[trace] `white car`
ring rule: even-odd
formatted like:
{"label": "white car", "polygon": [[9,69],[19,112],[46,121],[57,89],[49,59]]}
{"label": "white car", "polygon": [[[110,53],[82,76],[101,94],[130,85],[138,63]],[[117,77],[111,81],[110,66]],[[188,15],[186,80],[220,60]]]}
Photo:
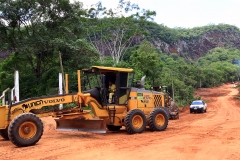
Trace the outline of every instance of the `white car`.
{"label": "white car", "polygon": [[207,104],[202,100],[196,100],[192,102],[190,106],[190,113],[195,112],[195,113],[198,112],[202,112],[203,113],[207,111]]}

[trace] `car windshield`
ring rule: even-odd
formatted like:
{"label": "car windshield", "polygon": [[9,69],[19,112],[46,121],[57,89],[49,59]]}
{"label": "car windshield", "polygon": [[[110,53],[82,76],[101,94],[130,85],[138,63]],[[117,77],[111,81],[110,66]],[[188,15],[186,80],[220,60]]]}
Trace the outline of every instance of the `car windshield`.
{"label": "car windshield", "polygon": [[193,100],[192,105],[199,105],[204,104],[200,101],[194,101]]}

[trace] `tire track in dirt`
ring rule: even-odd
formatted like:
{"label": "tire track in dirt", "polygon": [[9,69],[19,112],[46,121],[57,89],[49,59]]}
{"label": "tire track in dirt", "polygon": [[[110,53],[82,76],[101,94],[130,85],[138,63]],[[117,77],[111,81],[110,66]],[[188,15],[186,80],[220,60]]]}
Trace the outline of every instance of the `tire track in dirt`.
{"label": "tire track in dirt", "polygon": [[207,113],[201,114],[190,114],[188,107],[184,108],[180,114],[180,120],[170,120],[167,130],[160,132],[152,132],[148,130],[140,134],[129,135],[124,129],[117,132],[109,132],[106,134],[99,134],[79,132],[64,132],[55,130],[55,123],[53,119],[48,117],[42,119],[45,126],[43,135],[40,141],[34,146],[23,148],[16,148],[11,142],[0,139],[0,157],[4,160],[12,159],[25,160],[59,160],[66,159],[70,160],[81,159],[89,159],[104,160],[109,159],[120,160],[124,159],[139,160],[151,159],[152,160],[166,159],[173,160],[178,159],[182,160],[189,159],[208,159],[212,160],[219,159],[240,159],[239,151],[240,147],[239,129],[240,111],[239,101],[232,97],[237,94],[236,88],[231,88],[230,83],[217,88],[205,89],[199,89],[196,93],[206,100],[209,100]]}
{"label": "tire track in dirt", "polygon": [[[191,126],[199,128],[199,132],[196,132],[196,130],[186,131],[187,135],[192,135],[194,136],[191,144],[197,144],[197,146],[202,146],[200,151],[190,158],[201,159],[205,158],[210,159],[212,158],[208,156],[203,156],[203,153],[208,153],[217,152],[213,159],[227,159],[230,157],[235,157],[236,159],[237,153],[237,148],[233,149],[229,152],[230,156],[228,154],[224,149],[222,153],[221,150],[226,147],[222,146],[233,144],[235,139],[233,133],[231,132],[235,132],[239,123],[235,123],[240,120],[240,119],[237,113],[239,113],[239,107],[235,106],[233,100],[232,95],[236,95],[236,91],[231,91],[231,93],[222,95],[218,97],[213,101],[209,103],[208,112],[206,117],[194,121]],[[212,144],[213,148],[206,147],[206,143],[211,146]],[[235,144],[235,145],[239,146],[239,143]],[[226,108],[226,101],[228,105]],[[232,126],[229,128],[229,124]],[[215,145],[219,143],[219,145]]]}

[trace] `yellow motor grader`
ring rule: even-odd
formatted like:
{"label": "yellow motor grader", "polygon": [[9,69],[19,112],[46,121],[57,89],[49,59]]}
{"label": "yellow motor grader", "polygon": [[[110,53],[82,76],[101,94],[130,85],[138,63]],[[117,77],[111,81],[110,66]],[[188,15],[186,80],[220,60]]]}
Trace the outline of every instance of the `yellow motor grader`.
{"label": "yellow motor grader", "polygon": [[[143,85],[139,88],[133,87],[133,78],[134,74],[133,69],[119,68],[98,66],[94,66],[89,69],[83,69],[82,71],[78,71],[78,93],[68,93],[68,82],[66,82],[66,93],[61,95],[57,95],[33,98],[23,100],[18,102],[0,106],[0,131],[1,135],[4,139],[8,139],[17,146],[22,147],[30,146],[36,144],[40,139],[43,133],[43,124],[40,118],[42,117],[51,116],[55,118],[57,129],[62,130],[83,131],[101,133],[105,133],[107,129],[111,131],[118,131],[124,126],[128,133],[132,134],[143,132],[147,125],[151,131],[161,131],[165,130],[168,124],[169,114],[167,108],[163,107],[165,102],[163,94],[160,92],[149,90],[145,90]],[[52,106],[60,104],[68,104],[70,103],[74,103],[78,106],[70,110],[64,109],[55,111],[43,112],[40,110],[46,106]],[[113,103],[108,103],[108,81],[114,82],[116,86],[116,90],[113,97]],[[90,108],[92,110],[85,110],[85,107]]]}

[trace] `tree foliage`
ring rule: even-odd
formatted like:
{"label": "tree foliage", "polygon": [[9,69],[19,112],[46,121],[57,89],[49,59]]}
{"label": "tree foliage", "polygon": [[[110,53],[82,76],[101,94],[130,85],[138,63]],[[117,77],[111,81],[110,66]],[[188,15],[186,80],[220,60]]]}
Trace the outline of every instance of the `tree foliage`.
{"label": "tree foliage", "polygon": [[128,68],[134,68],[135,74],[135,80],[140,80],[142,76],[146,75],[146,89],[150,89],[151,86],[162,85],[168,86],[170,94],[175,98],[179,105],[185,105],[194,99],[193,94],[195,89],[203,87],[213,87],[226,82],[232,82],[240,79],[240,66],[232,62],[240,59],[240,50],[233,48],[214,48],[196,61],[185,59],[174,53],[168,55],[157,50],[152,44],[155,39],[160,39],[165,42],[170,44],[176,42],[180,39],[189,40],[197,38],[208,32],[214,31],[227,32],[232,29],[238,34],[240,33],[239,29],[233,26],[223,24],[217,25],[211,25],[189,29],[181,28],[169,28],[165,26],[154,23],[151,20],[156,13],[152,11],[140,9],[138,5],[127,2],[121,0],[116,10],[112,9],[108,10],[99,3],[88,10],[83,8],[82,3],[78,2],[71,3],[67,0],[0,0],[0,51],[5,50],[13,52],[8,58],[0,60],[0,91],[13,86],[13,76],[14,70],[19,70],[20,74],[20,89],[21,99],[52,94],[58,92],[58,72],[60,72],[59,61],[59,53],[61,54],[65,73],[69,73],[70,87],[70,92],[76,91],[77,87],[76,74],[76,70],[88,67],[92,65],[112,66]]}
{"label": "tree foliage", "polygon": [[[150,43],[145,40],[142,43],[137,50],[133,52],[130,58],[132,67],[139,72],[136,73],[138,73],[136,77],[140,79],[142,76],[146,75],[150,80],[150,84],[155,84],[155,80],[160,77],[158,75],[161,70],[162,64],[161,65],[161,60],[157,52],[156,51],[155,47],[153,47]],[[139,77],[140,75],[141,77]]]}
{"label": "tree foliage", "polygon": [[[113,9],[106,10],[106,8],[102,6],[101,2],[97,3],[95,8],[91,8],[89,12],[91,19],[89,19],[89,24],[92,24],[88,28],[88,38],[89,40],[98,52],[100,56],[100,60],[103,61],[106,55],[110,55],[112,58],[114,63],[117,64],[123,59],[124,55],[131,45],[133,45],[134,39],[141,34],[143,34],[144,28],[145,23],[150,19],[156,14],[154,11],[144,10],[139,11],[140,9],[138,5],[130,2],[131,1],[126,1],[120,0],[117,8]],[[131,14],[128,13],[131,12]]]}
{"label": "tree foliage", "polygon": [[[86,14],[85,9],[82,8],[82,3],[79,2],[71,3],[67,0],[53,0],[49,1],[41,0],[8,0],[10,1],[0,0],[0,18],[1,22],[0,29],[0,41],[4,46],[6,48],[0,48],[10,50],[14,52],[13,56],[16,56],[10,60],[12,61],[6,61],[5,64],[10,70],[16,69],[22,71],[25,67],[27,73],[26,78],[31,79],[31,83],[27,85],[30,88],[36,89],[35,85],[40,85],[42,81],[47,78],[50,73],[58,70],[59,62],[58,56],[60,51],[63,54],[64,64],[74,68],[80,68],[91,62],[86,58],[94,57],[94,50],[84,37],[85,32],[83,27],[84,17]],[[38,95],[45,94],[44,85],[42,91],[40,91],[41,86],[39,86],[37,90],[29,92],[34,96]],[[24,93],[24,95],[28,95],[28,93]],[[7,63],[13,63],[11,65]],[[9,72],[6,69],[5,72]]]}

